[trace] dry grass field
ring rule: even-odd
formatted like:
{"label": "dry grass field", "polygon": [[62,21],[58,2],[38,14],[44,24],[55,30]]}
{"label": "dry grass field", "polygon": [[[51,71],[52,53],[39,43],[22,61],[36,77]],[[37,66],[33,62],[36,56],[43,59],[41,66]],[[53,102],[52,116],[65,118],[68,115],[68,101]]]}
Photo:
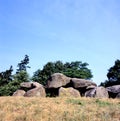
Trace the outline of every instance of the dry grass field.
{"label": "dry grass field", "polygon": [[0,121],[120,121],[120,100],[114,99],[104,99],[86,98],[42,98],[34,97],[30,98],[22,97],[0,97]]}

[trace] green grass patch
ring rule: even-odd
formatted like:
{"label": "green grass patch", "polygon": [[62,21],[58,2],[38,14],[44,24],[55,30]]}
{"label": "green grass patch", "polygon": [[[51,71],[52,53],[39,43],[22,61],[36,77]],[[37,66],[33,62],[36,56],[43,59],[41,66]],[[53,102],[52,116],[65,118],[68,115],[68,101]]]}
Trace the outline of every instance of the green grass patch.
{"label": "green grass patch", "polygon": [[83,106],[84,104],[81,100],[77,99],[67,99],[66,102],[69,103],[70,103]]}
{"label": "green grass patch", "polygon": [[100,99],[96,99],[95,102],[97,104],[101,107],[108,106],[112,105],[112,104],[106,101],[101,101]]}

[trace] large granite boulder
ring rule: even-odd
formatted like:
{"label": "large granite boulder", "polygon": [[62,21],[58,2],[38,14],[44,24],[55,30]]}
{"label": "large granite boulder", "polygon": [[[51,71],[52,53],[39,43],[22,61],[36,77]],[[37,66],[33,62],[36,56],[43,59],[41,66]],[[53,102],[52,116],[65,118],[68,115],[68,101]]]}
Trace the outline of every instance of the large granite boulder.
{"label": "large granite boulder", "polygon": [[80,95],[79,91],[71,87],[67,88],[65,88],[61,87],[59,90],[59,96],[62,97],[80,97]]}
{"label": "large granite boulder", "polygon": [[98,86],[93,82],[88,80],[76,78],[71,78],[71,82],[72,82],[74,88],[81,88],[91,86]]}
{"label": "large granite boulder", "polygon": [[20,85],[21,88],[26,88],[30,89],[34,88],[41,87],[41,86],[42,85],[37,82],[22,82]]}
{"label": "large granite boulder", "polygon": [[50,88],[58,88],[66,85],[71,82],[70,81],[71,78],[68,77],[61,73],[55,73],[53,74],[52,74],[50,78],[49,78],[47,82],[47,86],[45,87]]}
{"label": "large granite boulder", "polygon": [[96,87],[93,89],[91,89],[85,92],[85,96],[87,97],[91,97],[102,98],[108,98],[109,97],[108,92],[105,88],[101,86],[102,87]]}
{"label": "large granite boulder", "polygon": [[28,91],[23,95],[26,97],[46,97],[46,93],[44,88],[41,84],[41,87],[39,87],[32,89]]}
{"label": "large granite boulder", "polygon": [[113,85],[115,86],[111,86],[106,88],[108,92],[116,93],[120,93],[120,85]]}
{"label": "large granite boulder", "polygon": [[96,88],[88,90],[85,92],[85,97],[95,97],[96,89]]}
{"label": "large granite boulder", "polygon": [[115,86],[111,86],[106,88],[109,94],[109,97],[112,98],[116,98],[117,96],[120,92],[120,85],[113,85]]}
{"label": "large granite boulder", "polygon": [[25,93],[27,93],[23,90],[18,90],[14,92],[12,96],[24,96]]}
{"label": "large granite boulder", "polygon": [[105,88],[101,86],[102,87],[98,87],[97,86],[96,91],[95,97],[100,98],[108,98],[109,97],[108,92]]}

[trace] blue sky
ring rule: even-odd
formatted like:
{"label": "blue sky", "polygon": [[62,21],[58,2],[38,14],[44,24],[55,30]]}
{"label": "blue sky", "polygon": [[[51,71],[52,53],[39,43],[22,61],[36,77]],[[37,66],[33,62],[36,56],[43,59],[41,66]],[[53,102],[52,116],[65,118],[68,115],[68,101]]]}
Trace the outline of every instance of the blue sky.
{"label": "blue sky", "polygon": [[86,62],[89,64],[88,68],[92,69],[93,76],[92,80],[98,84],[103,81],[107,79],[106,75],[110,67],[113,66],[116,59],[120,59],[120,13],[120,0],[0,0],[0,72],[8,69],[12,64],[15,70],[17,65],[23,58],[25,54],[29,55],[30,59],[30,63],[31,69],[27,70],[30,74],[30,75],[38,69],[42,68],[46,63],[50,61],[54,62],[55,61],[60,60],[64,62],[79,61]]}

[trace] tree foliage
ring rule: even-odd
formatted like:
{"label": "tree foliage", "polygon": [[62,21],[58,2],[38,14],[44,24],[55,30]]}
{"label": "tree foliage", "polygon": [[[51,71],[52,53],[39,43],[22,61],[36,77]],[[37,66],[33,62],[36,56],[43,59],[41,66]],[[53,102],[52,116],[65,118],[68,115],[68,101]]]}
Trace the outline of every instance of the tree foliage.
{"label": "tree foliage", "polygon": [[27,64],[29,63],[29,58],[26,54],[25,57],[19,64],[18,62],[18,66],[19,68],[17,70],[16,74],[12,75],[13,69],[11,65],[10,69],[5,71],[6,72],[1,72],[0,75],[0,96],[8,96],[13,94],[13,92],[14,92],[20,87],[20,83],[24,82],[29,81],[29,76],[27,72],[27,68],[28,68]]}
{"label": "tree foliage", "polygon": [[13,73],[13,68],[11,65],[10,69],[9,69],[5,71],[0,73],[0,96],[5,96],[9,95],[10,92],[9,88],[9,84],[12,82],[13,78],[12,71]]}
{"label": "tree foliage", "polygon": [[25,55],[25,57],[20,63],[19,62],[17,66],[18,68],[16,73],[18,73],[22,71],[27,71],[27,68],[30,68],[30,66],[28,66],[29,62],[29,56],[27,55]]}
{"label": "tree foliage", "polygon": [[101,85],[106,87],[120,84],[120,60],[116,60],[114,66],[111,67],[108,71],[107,76],[108,80],[106,80],[106,81],[101,83]]}
{"label": "tree foliage", "polygon": [[87,63],[83,63],[80,61],[70,62],[72,63],[66,62],[65,64],[60,61],[55,61],[57,62],[49,62],[44,66],[42,70],[40,70],[40,69],[35,72],[32,79],[34,81],[36,81],[44,85],[45,85],[47,80],[50,76],[51,74],[59,72],[60,73],[62,73],[69,77],[74,77],[79,78],[90,79],[92,78],[92,74],[90,69],[87,68],[88,64]]}
{"label": "tree foliage", "polygon": [[0,73],[0,86],[2,86],[10,82],[11,80],[12,82],[12,77],[13,67],[11,65],[10,69],[9,69],[5,71]]}

